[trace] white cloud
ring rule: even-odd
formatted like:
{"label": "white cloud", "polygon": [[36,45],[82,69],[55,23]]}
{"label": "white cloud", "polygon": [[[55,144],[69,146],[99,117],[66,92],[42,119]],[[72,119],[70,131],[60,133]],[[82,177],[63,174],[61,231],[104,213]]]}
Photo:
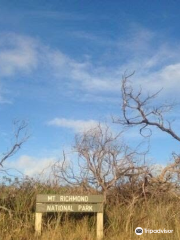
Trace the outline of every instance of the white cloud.
{"label": "white cloud", "polygon": [[149,70],[145,66],[143,71],[140,70],[137,74],[132,77],[133,83],[133,85],[137,86],[141,85],[143,89],[147,92],[152,92],[154,93],[161,89],[163,89],[162,93],[161,91],[161,96],[168,96],[179,98],[179,96],[180,88],[176,87],[180,85],[180,61],[174,64],[164,65],[159,69],[154,71]]}
{"label": "white cloud", "polygon": [[12,76],[17,73],[20,72],[30,72],[37,67],[37,52],[36,45],[37,45],[35,40],[31,38],[14,34],[6,34],[0,36],[0,75],[1,77]]}
{"label": "white cloud", "polygon": [[54,119],[48,122],[47,124],[53,126],[59,127],[72,129],[73,131],[78,132],[83,132],[89,130],[89,129],[97,127],[97,125],[100,123],[94,120],[86,120],[88,121],[82,120],[76,120],[61,118],[54,118]]}
{"label": "white cloud", "polygon": [[57,84],[59,80],[62,84],[62,82],[65,82],[67,87],[71,89],[82,89],[86,91],[86,92],[99,91],[108,91],[106,92],[114,91],[112,92],[117,91],[117,87],[119,82],[119,79],[117,79],[111,76],[107,69],[101,67],[101,68],[96,67],[90,62],[89,61],[79,62],[69,57],[58,50],[54,51],[51,49],[46,52],[47,66],[48,64],[51,68],[52,73],[57,80]]}
{"label": "white cloud", "polygon": [[[116,80],[103,67],[99,68],[94,66],[95,65],[88,60],[84,61],[78,61],[63,53],[59,49],[55,49],[48,47],[41,42],[29,37],[21,35],[8,33],[10,34],[1,34],[0,43],[0,81],[5,77],[13,77],[16,75],[24,73],[27,74],[31,73],[43,72],[49,78],[58,86],[62,86],[62,84],[66,84],[66,89],[74,89],[72,90],[82,89],[87,92],[96,91],[114,91],[117,89],[117,85],[118,81]],[[38,68],[37,72],[34,71]]]}
{"label": "white cloud", "polygon": [[115,70],[119,73],[123,73],[126,69],[130,74],[135,70],[135,75],[131,77],[131,83],[135,88],[141,85],[144,92],[155,92],[163,88],[163,90],[161,93],[162,96],[174,97],[179,98],[180,88],[176,87],[180,84],[180,57],[178,53],[180,49],[180,46],[172,47],[165,44],[157,49],[153,49],[152,46],[147,47],[146,52],[147,52],[146,56],[142,54],[138,53],[133,57],[129,56],[130,60],[127,63]]}
{"label": "white cloud", "polygon": [[[13,162],[11,161],[8,162],[8,168],[14,168],[20,171],[26,175],[31,176],[35,176],[39,175],[39,178],[41,175],[41,177],[45,175],[50,171],[50,167],[55,163],[56,159],[52,157],[46,158],[39,158],[26,155],[22,155],[20,158],[15,161],[15,159]],[[6,165],[5,167],[7,167]]]}
{"label": "white cloud", "polygon": [[[34,73],[33,80],[37,79],[36,74],[40,72],[44,76],[44,81],[49,85],[51,81],[58,92],[65,89],[65,91],[74,95],[78,90],[82,90],[81,98],[85,100],[87,95],[91,97],[93,102],[95,96],[107,98],[107,93],[112,94],[120,92],[120,86],[121,76],[127,68],[130,71],[136,70],[136,74],[132,78],[135,85],[144,85],[145,89],[155,91],[162,87],[166,90],[164,93],[171,93],[174,91],[178,94],[180,90],[177,87],[180,81],[180,59],[179,52],[180,46],[172,46],[166,42],[160,41],[157,33],[136,26],[129,30],[125,39],[120,39],[116,45],[118,54],[123,53],[127,63],[123,63],[117,59],[117,63],[114,67],[112,64],[108,67],[101,62],[98,66],[90,58],[79,61],[61,52],[61,50],[48,47],[41,42],[29,37],[16,34],[1,34],[0,43],[0,84],[5,77],[11,77],[13,81],[13,76],[23,73]],[[5,101],[2,90],[0,93],[0,102]],[[157,37],[157,45],[154,44]]]}
{"label": "white cloud", "polygon": [[139,56],[143,54],[143,55],[149,53],[150,47],[151,49],[151,44],[154,38],[155,37],[156,37],[154,32],[148,29],[136,24],[132,24],[128,29],[124,37],[121,37],[120,42],[119,40],[118,45],[121,51],[126,51],[129,56],[133,56],[133,55],[137,57],[139,54]]}
{"label": "white cloud", "polygon": [[[20,35],[10,33],[8,34],[0,34],[0,103],[13,103],[9,99],[8,93],[12,98],[12,93],[14,90],[9,93],[9,89],[6,86],[6,81],[7,77],[12,79],[13,80],[15,79],[13,78],[22,74],[29,74],[33,72],[38,66],[38,44],[36,40],[32,38]],[[23,78],[22,82],[23,80],[24,82],[24,76]]]}

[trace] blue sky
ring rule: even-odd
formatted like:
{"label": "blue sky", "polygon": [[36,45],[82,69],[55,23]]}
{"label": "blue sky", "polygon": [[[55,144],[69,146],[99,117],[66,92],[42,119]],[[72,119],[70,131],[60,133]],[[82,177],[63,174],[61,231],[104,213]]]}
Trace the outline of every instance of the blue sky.
{"label": "blue sky", "polygon": [[[148,1],[144,0],[131,1],[115,0],[96,0],[37,1],[4,1],[0,0],[0,122],[1,152],[5,151],[10,144],[10,139],[12,128],[12,120],[17,119],[26,119],[29,123],[31,137],[18,153],[6,162],[6,167],[15,167],[27,174],[33,174],[37,168],[41,169],[61,156],[62,149],[70,149],[75,134],[94,125],[98,122],[109,122],[116,131],[120,130],[120,126],[111,124],[111,115],[120,116],[120,80],[125,70],[136,71],[132,79],[134,86],[142,85],[145,91],[155,91],[163,87],[163,90],[156,103],[173,100],[180,101],[180,33],[179,29],[180,15],[180,2],[171,0]],[[151,142],[151,151],[149,156],[155,163],[164,164],[169,160],[172,151],[178,151],[178,143],[169,136],[155,129]],[[135,128],[132,132],[128,132],[125,137],[130,145],[139,142],[140,138]],[[179,117],[180,109],[177,105],[175,110],[169,114],[169,118],[176,118],[174,128],[179,132]]]}

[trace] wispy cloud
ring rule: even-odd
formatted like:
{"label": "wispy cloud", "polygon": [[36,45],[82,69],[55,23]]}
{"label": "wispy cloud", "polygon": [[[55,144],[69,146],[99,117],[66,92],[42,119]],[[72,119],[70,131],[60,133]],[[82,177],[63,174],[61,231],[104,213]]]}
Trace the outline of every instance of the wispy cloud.
{"label": "wispy cloud", "polygon": [[98,33],[94,34],[90,32],[84,31],[74,31],[68,34],[74,37],[79,39],[83,39],[87,41],[94,42],[95,44],[102,45],[110,47],[115,47],[117,44],[118,43],[114,40],[109,39],[111,38],[106,38],[108,37],[104,34],[103,36],[102,33],[96,34]]}
{"label": "wispy cloud", "polygon": [[[52,54],[52,60],[53,69],[57,77],[61,76],[65,73],[66,78],[71,79],[68,83],[69,88],[74,89],[83,89],[87,93],[104,93],[102,92],[111,93],[116,93],[120,91],[120,83],[121,77],[125,70],[136,71],[136,74],[132,78],[135,85],[144,85],[145,89],[155,91],[163,87],[165,89],[164,93],[180,92],[176,85],[180,83],[180,57],[178,53],[180,49],[180,45],[175,46],[157,33],[141,27],[136,26],[128,31],[126,35],[127,39],[119,39],[116,44],[117,48],[117,53],[123,53],[125,60],[126,58],[125,64],[119,59],[115,65],[110,64],[110,66],[103,65],[103,61],[98,67],[89,59],[83,62],[78,62],[66,56],[62,56],[58,50]],[[83,36],[86,36],[85,32]],[[87,39],[89,36],[87,33]],[[96,40],[95,36],[93,39]]]}
{"label": "wispy cloud", "polygon": [[[123,54],[126,61],[122,62],[122,59],[117,59],[116,65],[111,64],[108,66],[102,62],[98,65],[91,60],[91,58],[86,58],[80,61],[62,52],[61,49],[55,49],[52,47],[48,47],[40,41],[29,37],[16,34],[1,34],[0,43],[0,83],[5,83],[5,78],[12,78],[21,74],[34,74],[32,79],[35,79],[42,73],[47,84],[53,83],[54,88],[58,91],[68,92],[75,96],[78,91],[82,92],[80,100],[85,100],[87,96],[91,96],[93,102],[93,96],[106,99],[108,94],[112,96],[120,91],[120,83],[121,77],[125,70],[133,71],[136,70],[136,75],[132,77],[134,85],[144,85],[147,90],[151,89],[153,91],[163,87],[167,90],[163,93],[179,92],[178,85],[180,81],[180,58],[179,53],[180,45],[173,46],[167,41],[162,41],[158,34],[147,29],[135,27],[133,31],[129,30],[126,35],[127,39],[122,38],[117,40],[115,47],[117,47],[117,54]],[[3,90],[0,94],[1,103],[3,101]],[[87,35],[84,33],[83,37]],[[112,57],[109,52],[110,58]],[[155,44],[157,38],[157,44]]]}
{"label": "wispy cloud", "polygon": [[176,44],[172,44],[170,38],[166,38],[155,32],[153,32],[147,29],[135,27],[132,32],[126,40],[122,39],[119,44],[119,48],[126,56],[127,61],[116,69],[117,73],[123,73],[126,69],[130,72],[136,71],[135,75],[132,78],[132,85],[137,86],[142,85],[143,89],[149,92],[153,92],[163,88],[163,94],[179,93],[180,89],[176,87],[180,82],[180,57],[179,55],[180,45]]}
{"label": "wispy cloud", "polygon": [[91,62],[87,61],[79,62],[62,53],[61,51],[57,50],[55,51],[51,50],[47,52],[47,60],[52,71],[52,73],[57,80],[58,81],[62,82],[63,81],[61,80],[66,81],[66,86],[71,89],[82,89],[86,91],[86,92],[99,91],[103,92],[105,91],[110,92],[114,91],[113,92],[117,90],[117,85],[119,81],[111,75],[110,70],[109,73],[105,67],[101,67],[99,68],[94,66]]}
{"label": "wispy cloud", "polygon": [[[38,66],[38,49],[37,51],[38,45],[36,41],[36,40],[29,37],[19,35],[11,33],[8,33],[4,34],[0,34],[0,103],[12,103],[8,96],[9,89],[6,86],[6,82],[7,78],[11,79],[12,77],[12,80],[16,77],[22,76],[22,74],[28,75],[32,73]],[[10,90],[11,98],[14,91]],[[24,77],[23,80],[24,82]]]}
{"label": "wispy cloud", "polygon": [[41,174],[41,178],[45,174],[50,171],[50,167],[58,160],[52,157],[46,158],[39,158],[27,155],[22,155],[20,158],[15,161],[12,161],[8,162],[8,166],[5,166],[5,167],[17,169],[27,176],[32,176],[30,177],[37,176],[40,174]]}
{"label": "wispy cloud", "polygon": [[86,120],[88,121],[82,120],[75,120],[63,118],[55,118],[51,120],[46,124],[53,126],[65,128],[68,128],[72,130],[77,133],[79,132],[83,132],[89,130],[89,129],[97,127],[97,125],[100,123],[94,120]]}
{"label": "wispy cloud", "polygon": [[[75,91],[79,89],[84,90],[87,92],[100,91],[114,92],[117,89],[118,79],[115,79],[111,72],[106,69],[103,66],[99,67],[95,67],[91,61],[87,60],[78,61],[74,59],[66,54],[62,53],[61,49],[54,49],[45,45],[41,42],[29,37],[21,35],[9,33],[10,34],[1,34],[0,47],[0,80],[6,77],[13,77],[23,73],[24,74],[36,74],[43,73],[48,77],[43,81],[47,81],[48,78],[51,78],[54,84],[61,86],[66,86],[66,90],[70,89]],[[36,75],[34,77],[36,80]]]}
{"label": "wispy cloud", "polygon": [[28,37],[16,35],[17,34],[5,34],[0,36],[0,76],[3,77],[11,76],[19,72],[30,72],[34,70],[37,66],[37,55],[36,44],[35,40],[32,39]]}

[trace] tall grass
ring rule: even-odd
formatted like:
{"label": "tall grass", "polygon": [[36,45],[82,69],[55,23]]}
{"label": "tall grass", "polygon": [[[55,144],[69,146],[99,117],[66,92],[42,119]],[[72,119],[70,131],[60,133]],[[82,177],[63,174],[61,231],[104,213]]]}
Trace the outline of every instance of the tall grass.
{"label": "tall grass", "polygon": [[[5,240],[29,240],[40,239],[44,240],[48,239],[53,240],[92,240],[96,239],[96,214],[85,214],[55,213],[43,214],[42,236],[35,236],[34,227],[35,206],[36,196],[39,193],[55,193],[59,194],[68,193],[78,194],[82,189],[66,187],[61,187],[55,184],[45,183],[28,179],[24,179],[23,181],[16,179],[15,181],[7,183],[1,183],[0,188],[0,239]],[[104,212],[104,239],[111,240],[129,240],[133,239],[152,240],[180,240],[180,200],[167,194],[165,194],[158,198],[148,198],[145,202],[144,198],[133,195],[124,201],[112,192],[108,199]],[[148,229],[164,229],[173,230],[173,233],[144,233],[140,236],[137,236],[134,231],[136,227],[140,227]]]}

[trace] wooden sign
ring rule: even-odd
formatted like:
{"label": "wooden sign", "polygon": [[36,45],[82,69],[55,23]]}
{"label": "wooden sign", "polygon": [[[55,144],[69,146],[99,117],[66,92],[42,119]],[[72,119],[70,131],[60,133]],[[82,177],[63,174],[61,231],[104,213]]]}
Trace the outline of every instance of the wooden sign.
{"label": "wooden sign", "polygon": [[103,196],[101,195],[50,195],[38,194],[37,197],[36,202],[44,203],[47,202],[61,202],[63,203],[68,202],[66,203],[70,202],[79,203],[77,202],[88,203],[86,202],[94,203],[98,203],[103,202]]}
{"label": "wooden sign", "polygon": [[49,194],[43,195],[45,194],[38,194],[36,200],[36,209],[35,226],[35,230],[38,236],[39,235],[41,234],[42,213],[47,212],[80,212],[90,212],[96,212],[97,214],[97,239],[99,240],[103,238],[103,196],[101,195],[53,195]]}
{"label": "wooden sign", "polygon": [[42,212],[40,213],[47,212],[102,212],[103,210],[102,204],[46,204],[42,203],[44,204],[36,204],[36,212]]}

